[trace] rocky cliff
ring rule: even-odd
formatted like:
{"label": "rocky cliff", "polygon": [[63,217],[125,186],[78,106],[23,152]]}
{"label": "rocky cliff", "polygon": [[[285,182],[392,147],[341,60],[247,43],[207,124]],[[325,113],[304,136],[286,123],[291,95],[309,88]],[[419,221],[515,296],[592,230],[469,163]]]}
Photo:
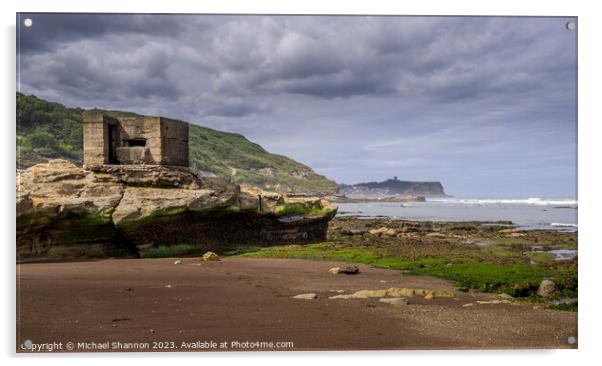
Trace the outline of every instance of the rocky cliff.
{"label": "rocky cliff", "polygon": [[442,197],[447,196],[441,183],[439,182],[427,182],[405,181],[394,179],[389,179],[382,182],[371,182],[348,185],[343,184],[339,185],[340,192],[351,198],[383,197],[394,196],[401,196],[412,195],[430,197]]}
{"label": "rocky cliff", "polygon": [[336,207],[320,198],[292,197],[251,187],[243,189],[221,178],[199,177],[191,169],[156,166],[88,166],[84,169],[64,160],[52,160],[47,163],[38,164],[17,173],[17,260],[33,259],[120,256],[138,256],[162,246],[185,245],[198,252],[248,243],[302,242],[324,240],[328,222],[336,214]]}

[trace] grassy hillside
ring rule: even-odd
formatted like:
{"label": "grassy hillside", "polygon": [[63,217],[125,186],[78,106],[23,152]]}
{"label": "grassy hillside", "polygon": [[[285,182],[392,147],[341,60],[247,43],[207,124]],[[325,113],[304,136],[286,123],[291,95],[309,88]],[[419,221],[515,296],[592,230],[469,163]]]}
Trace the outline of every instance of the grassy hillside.
{"label": "grassy hillside", "polygon": [[[281,155],[271,154],[258,145],[248,140],[243,135],[223,132],[192,124],[190,128],[189,142],[191,166],[198,170],[214,173],[219,176],[228,177],[238,183],[245,183],[268,189],[287,192],[312,193],[331,192],[336,190],[336,183],[314,172],[307,166]],[[37,163],[59,158],[69,160],[81,165],[83,142],[82,125],[83,115],[92,112],[102,112],[114,117],[138,115],[130,112],[99,110],[86,110],[79,108],[68,108],[60,104],[46,101],[42,99],[17,93],[17,167],[23,169]]]}

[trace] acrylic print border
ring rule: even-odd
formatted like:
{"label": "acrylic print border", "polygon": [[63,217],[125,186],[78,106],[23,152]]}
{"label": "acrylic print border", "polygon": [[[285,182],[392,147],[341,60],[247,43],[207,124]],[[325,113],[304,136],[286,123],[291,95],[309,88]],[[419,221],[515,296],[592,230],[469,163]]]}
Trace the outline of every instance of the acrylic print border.
{"label": "acrylic print border", "polygon": [[[588,209],[586,201],[582,201],[581,204],[582,213]],[[588,126],[587,124],[583,125],[582,126],[584,131],[592,130],[591,129],[591,125]],[[588,154],[585,154],[587,155],[582,155],[582,160],[585,159],[585,160],[590,159],[587,157],[592,155]],[[561,358],[563,353],[562,352],[560,353],[555,353],[555,357],[559,357]],[[586,138],[582,141],[585,141],[586,144],[589,140],[591,143],[591,139],[592,138]],[[587,220],[587,215],[583,216],[583,222],[586,222]],[[588,185],[582,181],[580,182],[580,186],[583,185]],[[582,60],[581,58],[580,63],[587,63],[583,59]],[[583,21],[586,22],[581,26],[587,26],[587,21]],[[583,342],[580,342],[581,346],[580,348],[583,348]],[[583,241],[583,235],[585,235],[585,233],[582,233],[581,237]],[[522,356],[518,356],[520,357],[524,357],[526,356],[523,352]],[[583,104],[584,103],[580,103],[580,108],[582,108]],[[583,265],[584,261],[585,263],[587,258],[584,258],[584,260],[582,263]],[[585,32],[585,35],[583,37],[587,38],[587,34]],[[583,147],[582,143],[580,141],[580,146]],[[580,330],[583,331],[584,328],[588,328],[586,327],[584,327]],[[413,357],[410,355],[405,355],[408,357]],[[588,99],[587,95],[583,98]],[[587,82],[586,82],[582,85],[587,85]],[[583,341],[585,341],[585,337],[584,336]],[[453,359],[449,361],[455,362],[453,360]],[[580,20],[584,19],[580,17]],[[583,192],[586,192],[586,190],[583,190]],[[584,193],[584,195],[587,195],[587,193]],[[589,146],[591,146],[591,144],[590,142]],[[579,173],[584,173],[583,171]],[[587,16],[584,18],[587,19]],[[582,226],[585,227],[585,224]],[[542,356],[542,354],[538,355],[541,356]],[[594,135],[589,135],[592,136]],[[581,224],[581,219],[580,222]]]}

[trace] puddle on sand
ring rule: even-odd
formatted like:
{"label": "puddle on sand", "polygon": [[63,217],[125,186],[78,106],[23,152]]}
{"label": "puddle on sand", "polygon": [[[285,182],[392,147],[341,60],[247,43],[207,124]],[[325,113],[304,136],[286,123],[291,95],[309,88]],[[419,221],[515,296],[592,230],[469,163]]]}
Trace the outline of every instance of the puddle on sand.
{"label": "puddle on sand", "polygon": [[547,304],[550,305],[568,305],[572,304],[577,303],[578,299],[577,298],[567,297],[565,298],[563,298],[556,300],[551,301]]}
{"label": "puddle on sand", "polygon": [[570,260],[574,258],[578,255],[578,251],[577,250],[565,249],[560,249],[556,250],[552,250],[547,252],[550,253],[554,255],[555,256],[555,260],[558,261]]}
{"label": "puddle on sand", "polygon": [[553,255],[555,261],[565,261],[574,259],[578,254],[578,250],[568,249],[559,249],[547,251],[542,250],[542,247],[538,246],[533,246],[530,253],[548,253]]}

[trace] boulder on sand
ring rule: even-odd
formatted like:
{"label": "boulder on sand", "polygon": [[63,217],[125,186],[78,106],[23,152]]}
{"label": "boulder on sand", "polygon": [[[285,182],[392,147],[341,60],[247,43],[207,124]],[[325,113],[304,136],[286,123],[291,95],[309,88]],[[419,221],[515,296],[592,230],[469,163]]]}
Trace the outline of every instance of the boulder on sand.
{"label": "boulder on sand", "polygon": [[334,274],[356,274],[360,272],[358,267],[356,266],[347,266],[345,267],[336,267],[330,268],[328,272]]}
{"label": "boulder on sand", "polygon": [[369,234],[376,236],[385,236],[392,237],[397,235],[397,231],[395,229],[384,227],[380,227],[382,228],[368,230]]}
{"label": "boulder on sand", "polygon": [[541,283],[537,291],[537,295],[544,297],[548,297],[554,294],[557,290],[556,284],[552,281],[548,279],[544,279]]}
{"label": "boulder on sand", "polygon": [[218,255],[215,253],[210,251],[203,254],[202,259],[204,261],[220,261],[220,259]]}

